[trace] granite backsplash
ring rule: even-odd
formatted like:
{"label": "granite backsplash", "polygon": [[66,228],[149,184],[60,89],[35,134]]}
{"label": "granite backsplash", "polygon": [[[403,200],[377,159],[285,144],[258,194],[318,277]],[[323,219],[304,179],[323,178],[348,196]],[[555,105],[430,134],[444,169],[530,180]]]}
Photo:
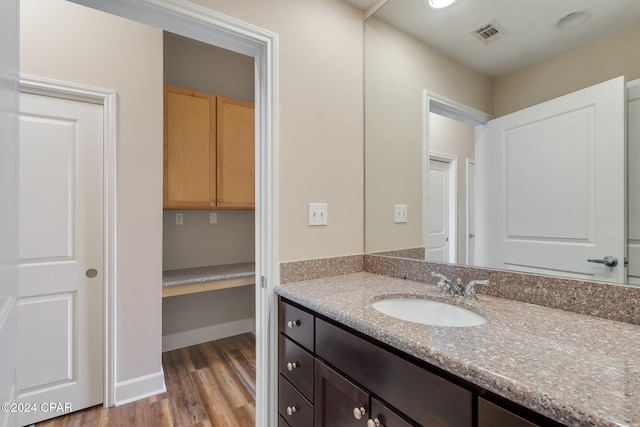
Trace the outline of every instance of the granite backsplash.
{"label": "granite backsplash", "polygon": [[491,285],[477,287],[478,295],[483,294],[607,319],[640,325],[640,286],[631,286],[542,275],[434,262],[374,254],[356,255],[280,263],[280,283],[288,283],[346,274],[362,271],[435,285],[437,279],[431,276],[431,272],[435,271],[454,280],[459,278],[465,283],[474,280],[489,280]]}

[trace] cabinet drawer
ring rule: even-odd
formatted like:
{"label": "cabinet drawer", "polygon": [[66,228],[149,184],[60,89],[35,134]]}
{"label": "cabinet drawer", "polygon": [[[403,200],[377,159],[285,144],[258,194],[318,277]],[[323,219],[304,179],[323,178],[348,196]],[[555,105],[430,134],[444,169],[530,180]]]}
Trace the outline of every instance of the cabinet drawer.
{"label": "cabinet drawer", "polygon": [[280,300],[279,303],[279,330],[293,340],[310,351],[314,352],[314,316],[309,313]]}
{"label": "cabinet drawer", "polygon": [[316,319],[316,349],[319,356],[374,394],[383,397],[385,401],[420,424],[432,427],[471,427],[473,420],[472,412],[473,400],[472,392],[454,384],[449,381],[344,330],[320,319]]}
{"label": "cabinet drawer", "polygon": [[537,424],[532,423],[511,412],[492,403],[482,398],[478,398],[478,427],[537,427]]}
{"label": "cabinet drawer", "polygon": [[313,379],[314,373],[313,356],[308,353],[301,347],[281,334],[279,336],[279,369],[280,373],[290,381],[309,401],[313,402]]}
{"label": "cabinet drawer", "polygon": [[[313,426],[313,407],[310,402],[305,399],[281,374],[279,377],[279,392],[278,407],[279,413],[286,422],[292,427],[309,427]],[[296,409],[289,415],[287,408]]]}

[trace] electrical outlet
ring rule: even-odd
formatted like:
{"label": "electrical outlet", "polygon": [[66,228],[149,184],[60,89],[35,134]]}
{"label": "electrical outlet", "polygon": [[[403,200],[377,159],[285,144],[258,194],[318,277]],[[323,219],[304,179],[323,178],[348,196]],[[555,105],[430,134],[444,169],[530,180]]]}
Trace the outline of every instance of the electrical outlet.
{"label": "electrical outlet", "polygon": [[216,224],[217,222],[217,213],[215,212],[210,212],[209,218],[210,224]]}
{"label": "electrical outlet", "polygon": [[395,205],[395,213],[394,220],[395,218],[395,223],[406,223],[408,222],[407,209],[407,205]]}
{"label": "electrical outlet", "polygon": [[178,225],[183,225],[184,221],[183,217],[183,213],[176,213],[175,216],[175,224]]}
{"label": "electrical outlet", "polygon": [[326,203],[309,203],[309,220],[308,222],[310,226],[328,225],[328,209]]}

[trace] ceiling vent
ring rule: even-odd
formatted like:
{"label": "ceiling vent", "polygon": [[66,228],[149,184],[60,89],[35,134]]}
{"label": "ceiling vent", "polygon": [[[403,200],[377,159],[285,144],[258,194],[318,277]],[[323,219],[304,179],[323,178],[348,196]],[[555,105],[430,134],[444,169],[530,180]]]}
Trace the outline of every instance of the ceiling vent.
{"label": "ceiling vent", "polygon": [[509,34],[509,32],[496,21],[492,20],[487,23],[481,26],[470,32],[474,36],[486,44],[491,43]]}

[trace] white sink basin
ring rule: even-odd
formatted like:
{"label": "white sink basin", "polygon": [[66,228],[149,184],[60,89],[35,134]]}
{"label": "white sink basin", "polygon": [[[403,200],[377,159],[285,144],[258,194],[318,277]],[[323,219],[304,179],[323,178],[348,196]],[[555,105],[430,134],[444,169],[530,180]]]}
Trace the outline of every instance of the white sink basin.
{"label": "white sink basin", "polygon": [[412,322],[436,326],[462,327],[477,326],[486,323],[486,319],[482,316],[469,310],[458,306],[431,300],[404,298],[399,298],[395,299],[385,299],[374,302],[372,305],[375,309],[385,314],[395,318]]}

